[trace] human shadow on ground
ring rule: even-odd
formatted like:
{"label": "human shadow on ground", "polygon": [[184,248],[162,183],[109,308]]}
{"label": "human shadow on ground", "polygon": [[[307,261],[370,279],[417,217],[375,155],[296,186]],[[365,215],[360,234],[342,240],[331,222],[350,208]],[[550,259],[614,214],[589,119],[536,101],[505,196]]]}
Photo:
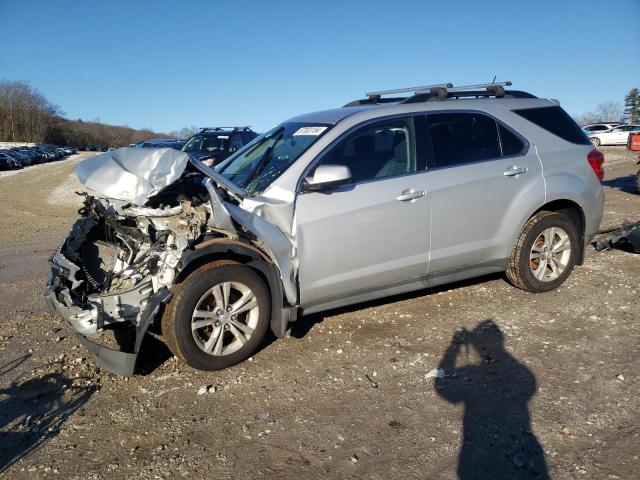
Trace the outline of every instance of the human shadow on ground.
{"label": "human shadow on ground", "polygon": [[[452,404],[464,403],[463,437],[459,455],[457,472],[460,479],[549,479],[549,475],[542,448],[531,428],[528,403],[536,391],[536,378],[530,370],[505,350],[503,334],[496,323],[490,319],[478,324],[472,331],[462,330],[456,332],[443,356],[439,366],[444,372],[435,379],[435,387],[438,394]],[[479,362],[469,364],[472,352]],[[456,361],[465,362],[464,366],[456,367]]]}
{"label": "human shadow on ground", "polygon": [[[95,385],[86,385],[86,378],[80,377],[71,378],[62,373],[61,361],[46,365],[54,371],[36,377],[27,379],[19,378],[11,382],[9,386],[0,388],[0,475],[15,463],[38,448],[48,440],[58,434],[62,425],[71,415],[86,403],[97,389]],[[24,363],[25,357],[19,357],[0,367],[0,378]]]}
{"label": "human shadow on ground", "polygon": [[639,194],[638,185],[638,178],[636,174],[632,174],[603,181],[601,185],[617,189],[625,193],[635,194]]}

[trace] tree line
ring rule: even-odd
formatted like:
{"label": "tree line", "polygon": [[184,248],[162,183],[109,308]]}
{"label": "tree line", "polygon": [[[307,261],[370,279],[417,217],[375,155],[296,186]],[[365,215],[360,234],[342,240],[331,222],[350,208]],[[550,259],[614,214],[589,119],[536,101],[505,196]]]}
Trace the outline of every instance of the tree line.
{"label": "tree line", "polygon": [[79,147],[94,146],[99,148],[118,147],[153,138],[173,138],[172,135],[157,133],[149,129],[134,129],[129,127],[104,124],[97,119],[93,121],[71,120],[63,117],[64,114],[58,106],[52,104],[36,89],[24,82],[0,80],[0,141],[15,142],[51,143],[57,145]]}

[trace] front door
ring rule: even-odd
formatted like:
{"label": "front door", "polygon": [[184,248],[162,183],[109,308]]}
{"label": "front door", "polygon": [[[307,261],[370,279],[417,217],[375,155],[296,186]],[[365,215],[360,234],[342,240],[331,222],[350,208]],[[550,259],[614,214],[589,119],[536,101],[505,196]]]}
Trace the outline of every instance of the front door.
{"label": "front door", "polygon": [[396,288],[400,291],[404,286],[425,280],[428,264],[429,224],[429,209],[426,200],[426,172],[416,157],[413,120],[410,116],[365,125],[346,137],[322,157],[320,164],[347,165],[351,171],[352,178],[349,184],[321,192],[300,193],[296,205],[296,233],[298,246],[301,307],[309,311],[325,306],[336,306],[375,297],[376,293]]}

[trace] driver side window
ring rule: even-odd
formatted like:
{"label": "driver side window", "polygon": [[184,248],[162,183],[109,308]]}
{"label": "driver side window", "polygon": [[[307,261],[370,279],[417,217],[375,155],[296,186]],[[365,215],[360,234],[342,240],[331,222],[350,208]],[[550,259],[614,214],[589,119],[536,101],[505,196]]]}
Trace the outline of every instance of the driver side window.
{"label": "driver side window", "polygon": [[415,172],[416,168],[413,128],[413,121],[411,117],[388,120],[368,125],[351,134],[332,149],[330,153],[324,157],[320,164],[343,165],[350,169],[352,177],[352,183],[356,183]]}

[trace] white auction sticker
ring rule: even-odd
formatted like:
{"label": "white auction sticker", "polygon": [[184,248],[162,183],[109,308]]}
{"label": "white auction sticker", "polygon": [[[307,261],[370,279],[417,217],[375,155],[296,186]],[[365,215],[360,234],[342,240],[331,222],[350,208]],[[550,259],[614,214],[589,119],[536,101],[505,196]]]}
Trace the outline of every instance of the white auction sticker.
{"label": "white auction sticker", "polygon": [[327,129],[327,127],[321,126],[317,126],[313,127],[303,127],[297,130],[293,135],[294,136],[304,135],[309,136],[317,136],[319,135]]}

